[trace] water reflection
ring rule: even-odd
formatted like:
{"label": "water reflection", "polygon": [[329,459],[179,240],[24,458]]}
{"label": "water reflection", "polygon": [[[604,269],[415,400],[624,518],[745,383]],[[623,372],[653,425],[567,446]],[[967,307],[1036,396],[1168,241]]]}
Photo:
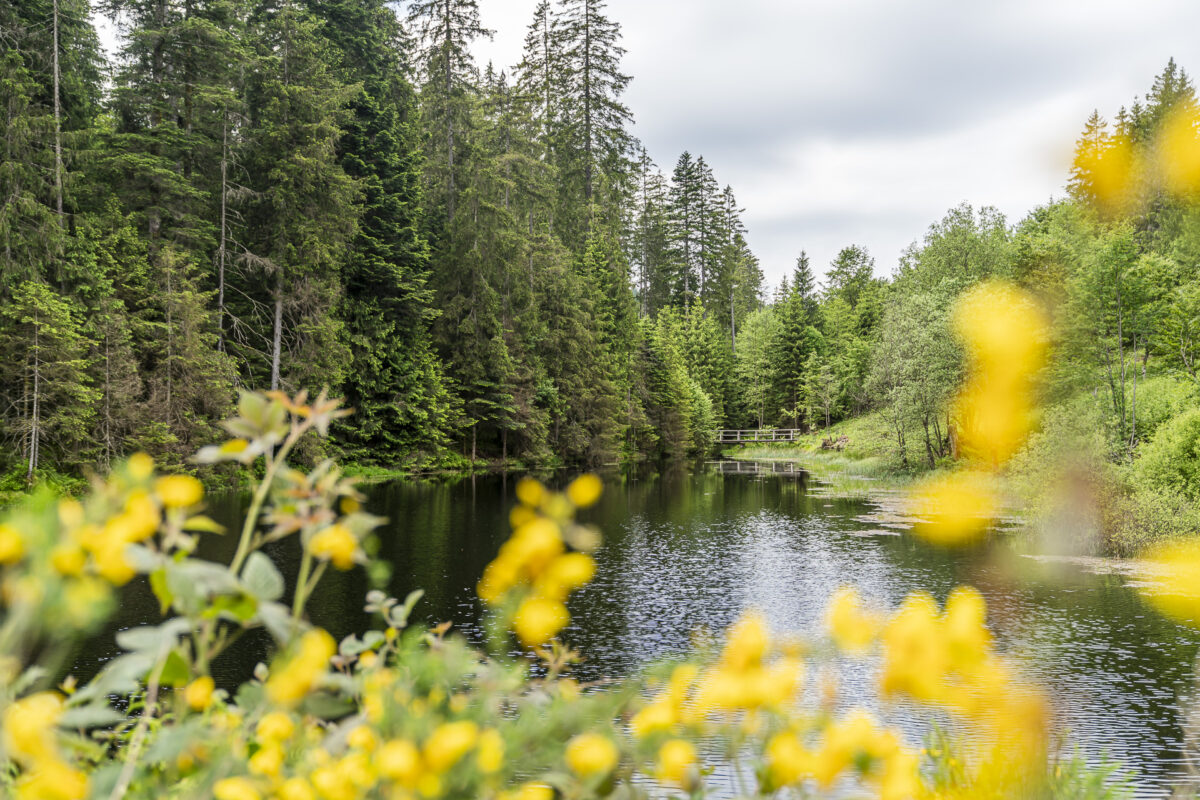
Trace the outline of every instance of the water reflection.
{"label": "water reflection", "polygon": [[[723,629],[749,607],[759,607],[777,631],[814,634],[820,630],[826,600],[839,585],[853,582],[866,598],[893,608],[909,592],[924,590],[942,602],[954,586],[970,582],[987,596],[991,623],[1001,647],[1016,656],[1028,677],[1048,687],[1069,745],[1092,760],[1105,756],[1124,762],[1140,796],[1166,797],[1180,764],[1184,731],[1179,699],[1192,689],[1192,670],[1200,635],[1157,617],[1117,576],[1056,571],[1003,547],[949,553],[879,528],[877,508],[870,500],[835,499],[813,490],[808,475],[791,464],[718,464],[648,475],[608,474],[604,498],[587,516],[606,533],[595,581],[572,601],[573,624],[566,635],[586,659],[580,670],[586,678],[628,675],[646,662],[686,651],[696,632]],[[416,587],[427,591],[415,615],[431,623],[447,621],[478,640],[480,608],[472,587],[508,533],[507,516],[515,481],[500,475],[450,481],[389,483],[370,487],[368,509],[392,520],[381,532],[381,557],[395,566],[389,589],[400,598]],[[361,630],[368,622],[361,605],[368,579],[361,570],[326,576],[309,608],[313,621],[339,636]],[[270,650],[266,636],[250,636],[215,664],[216,678],[225,686],[237,685]],[[847,662],[841,679],[845,702],[876,706],[871,662]],[[157,619],[156,603],[144,583],[127,586],[117,624],[124,627]],[[81,648],[75,670],[84,677],[115,652],[110,632]],[[270,551],[286,577],[296,574],[300,556],[295,542],[283,542]],[[243,500],[233,496],[213,499],[212,515],[232,526],[243,509]],[[924,723],[902,708],[879,708],[881,713],[919,739]],[[210,536],[204,556],[229,559],[236,541]]]}

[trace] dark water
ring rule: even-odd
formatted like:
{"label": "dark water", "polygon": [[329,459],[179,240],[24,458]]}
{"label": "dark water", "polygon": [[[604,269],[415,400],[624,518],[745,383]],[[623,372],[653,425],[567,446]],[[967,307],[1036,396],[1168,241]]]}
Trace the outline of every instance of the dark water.
{"label": "dark water", "polygon": [[[796,471],[728,472],[718,464],[648,477],[607,476],[604,498],[586,517],[605,532],[595,581],[573,599],[569,642],[585,656],[584,677],[626,676],[651,660],[685,651],[696,631],[723,629],[749,607],[758,607],[779,632],[819,632],[827,599],[837,587],[850,582],[873,602],[894,608],[910,591],[926,590],[942,602],[952,588],[965,583],[979,587],[989,602],[989,622],[1001,647],[1019,661],[1027,677],[1049,689],[1067,746],[1092,762],[1105,757],[1119,762],[1140,797],[1165,797],[1182,778],[1183,711],[1193,687],[1193,670],[1200,634],[1158,618],[1118,576],[1099,576],[1061,567],[1051,576],[1037,562],[1016,556],[1007,546],[948,554],[906,536],[862,536],[879,525],[855,520],[874,508],[868,501],[829,498],[806,473]],[[395,566],[389,590],[399,598],[415,587],[427,591],[415,615],[430,622],[448,621],[477,638],[480,608],[472,587],[508,533],[507,514],[513,502],[514,478],[487,476],[453,482],[397,482],[369,487],[368,509],[392,520],[381,532],[381,556]],[[339,637],[368,625],[362,599],[369,587],[361,570],[326,576],[309,608],[311,619]],[[250,636],[215,665],[218,681],[233,686],[269,655],[266,636]],[[872,663],[848,662],[842,674],[842,696],[852,703],[874,706]],[[145,585],[133,584],[126,592],[117,626],[126,627],[158,619],[156,603]],[[75,669],[83,677],[116,652],[109,634],[81,649]],[[271,552],[287,577],[296,574],[299,558],[295,542],[284,542]],[[244,500],[231,496],[212,500],[212,516],[235,523]],[[879,710],[919,740],[922,723],[896,708]],[[206,557],[229,559],[236,544],[233,535],[208,541]]]}

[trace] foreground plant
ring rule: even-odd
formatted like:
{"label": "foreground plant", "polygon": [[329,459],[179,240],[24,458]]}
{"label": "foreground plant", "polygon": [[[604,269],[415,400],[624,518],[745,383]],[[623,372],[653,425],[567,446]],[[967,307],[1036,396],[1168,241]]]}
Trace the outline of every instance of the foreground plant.
{"label": "foreground plant", "polygon": [[[715,646],[631,680],[599,687],[579,685],[569,674],[574,655],[562,641],[571,593],[591,580],[599,533],[574,517],[600,497],[600,479],[584,475],[558,494],[529,479],[518,485],[512,537],[485,571],[477,588],[490,610],[490,656],[446,631],[407,625],[419,592],[402,601],[372,591],[366,602],[380,626],[339,642],[307,622],[304,610],[324,571],[363,564],[362,542],[381,521],[360,510],[361,496],[330,461],[303,473],[286,461],[304,435],[322,435],[342,412],[336,401],[246,393],[227,428],[235,438],[198,454],[202,462],[233,461],[262,468],[235,554],[228,566],[195,557],[197,537],[219,532],[202,510],[203,486],[192,476],[158,476],[149,458],[135,455],[79,501],[39,495],[0,522],[0,670],[0,715],[4,731],[0,791],[17,799],[216,798],[220,800],[328,800],[492,797],[511,800],[723,794],[815,796],[853,785],[880,798],[1042,796],[1060,786],[1045,739],[1046,713],[1040,696],[1018,689],[1010,667],[992,649],[982,597],[968,589],[956,591],[941,610],[929,596],[913,596],[891,615],[869,609],[851,589],[837,594],[830,607],[828,637],[808,642],[773,637],[763,617],[750,612]],[[832,680],[839,658],[881,656],[880,695],[925,707],[950,721],[938,747],[921,749],[865,711],[843,708]],[[118,588],[137,576],[149,581],[167,620],[118,633],[122,654],[84,686],[68,678],[54,688],[72,639],[95,631],[112,609]],[[276,656],[231,693],[217,687],[210,673],[213,660],[248,630],[262,627],[277,640]],[[304,552],[291,592],[263,546],[296,535]],[[815,695],[805,692],[805,675],[824,674]]]}

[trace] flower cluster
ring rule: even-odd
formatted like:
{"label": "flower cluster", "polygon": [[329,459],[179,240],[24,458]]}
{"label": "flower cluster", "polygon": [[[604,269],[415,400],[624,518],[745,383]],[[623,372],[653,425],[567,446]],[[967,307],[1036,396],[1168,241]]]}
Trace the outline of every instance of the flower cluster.
{"label": "flower cluster", "polygon": [[509,605],[513,629],[522,643],[530,648],[545,645],[569,623],[569,614],[565,603],[570,593],[591,581],[596,565],[588,552],[599,542],[595,531],[573,523],[575,510],[593,505],[600,496],[601,482],[597,476],[589,474],[575,479],[563,493],[552,493],[532,478],[525,478],[518,484],[516,492],[520,503],[510,515],[515,534],[501,547],[498,557],[487,566],[478,585],[479,596],[490,606]]}
{"label": "flower cluster", "polygon": [[[203,488],[187,476],[156,476],[150,460],[135,456],[81,501],[38,498],[5,519],[0,529],[0,565],[5,613],[0,628],[1,795],[27,800],[214,797],[218,800],[436,800],[471,796],[491,800],[543,800],[707,793],[711,773],[732,769],[744,795],[769,796],[785,790],[809,796],[856,787],[882,798],[1039,796],[1050,774],[1041,699],[1018,689],[1005,662],[993,652],[982,599],[969,589],[954,592],[942,612],[926,595],[913,596],[889,616],[868,608],[851,588],[837,592],[828,609],[829,643],[778,639],[760,614],[749,612],[726,631],[721,645],[625,681],[582,687],[566,671],[570,658],[552,642],[566,624],[568,595],[592,578],[598,533],[575,521],[576,510],[596,503],[602,485],[594,475],[576,479],[560,494],[529,480],[519,483],[512,535],[478,585],[497,630],[514,634],[542,660],[511,655],[507,644],[488,657],[442,626],[427,630],[407,624],[419,591],[402,602],[373,590],[365,606],[383,625],[339,642],[304,620],[304,606],[325,566],[348,567],[363,561],[361,543],[376,520],[363,512],[353,486],[328,462],[303,473],[286,465],[286,454],[307,430],[321,431],[338,404],[247,395],[229,429],[239,439],[207,451],[209,460],[241,460],[257,452],[264,468],[231,565],[194,559],[195,536],[216,526],[197,512]],[[42,685],[55,668],[45,615],[51,609],[98,620],[97,603],[62,599],[94,585],[108,598],[114,584],[143,572],[170,619],[120,632],[121,653],[88,685],[66,680],[59,694]],[[963,722],[943,747],[921,751],[863,711],[839,709],[829,673],[839,657],[881,653],[880,692]],[[241,632],[261,625],[278,640],[279,652],[234,691],[218,686],[208,667]],[[260,548],[298,533],[304,552],[288,603],[283,576]],[[823,676],[814,704],[802,680],[807,670]],[[130,698],[128,717],[108,704],[113,695]],[[113,547],[120,570],[106,561],[105,546]]]}
{"label": "flower cluster", "polygon": [[957,303],[954,316],[955,327],[967,350],[969,377],[952,404],[959,452],[966,467],[931,479],[913,493],[913,510],[922,521],[916,531],[932,541],[950,545],[970,541],[980,537],[999,513],[1000,504],[994,475],[1023,445],[1033,427],[1036,407],[1034,380],[1045,359],[1048,326],[1034,299],[1013,285],[990,281],[967,291]]}

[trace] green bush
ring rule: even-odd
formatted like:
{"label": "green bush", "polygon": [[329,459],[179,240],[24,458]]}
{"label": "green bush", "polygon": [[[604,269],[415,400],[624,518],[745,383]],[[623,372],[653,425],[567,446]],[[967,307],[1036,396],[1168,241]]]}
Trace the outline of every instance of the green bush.
{"label": "green bush", "polygon": [[1162,424],[1190,409],[1195,408],[1200,404],[1196,384],[1189,380],[1164,375],[1150,378],[1138,386],[1136,400],[1136,418],[1139,437],[1144,441],[1150,439]]}
{"label": "green bush", "polygon": [[1143,448],[1134,466],[1135,480],[1141,488],[1175,492],[1193,500],[1200,499],[1200,408],[1192,408],[1162,424],[1153,437]]}

